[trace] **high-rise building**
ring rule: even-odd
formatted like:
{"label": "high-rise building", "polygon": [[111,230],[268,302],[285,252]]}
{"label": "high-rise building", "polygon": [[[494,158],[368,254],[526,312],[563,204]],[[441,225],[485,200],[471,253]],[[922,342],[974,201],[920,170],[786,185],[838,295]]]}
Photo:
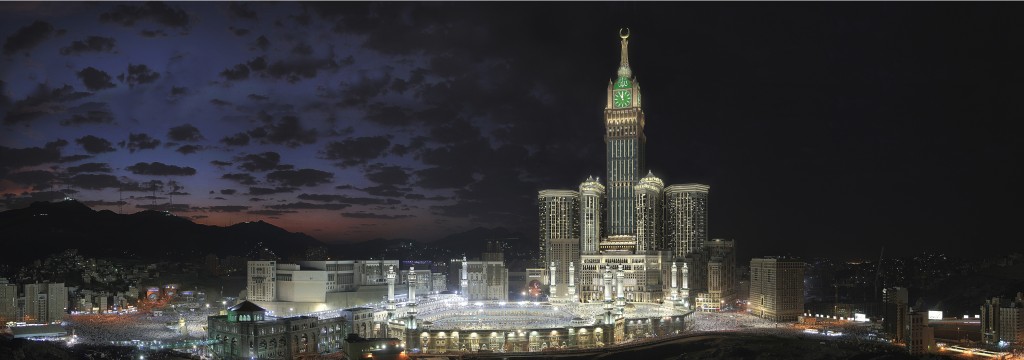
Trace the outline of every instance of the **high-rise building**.
{"label": "high-rise building", "polygon": [[567,290],[568,266],[570,262],[578,261],[580,254],[580,239],[579,235],[580,227],[577,223],[579,212],[579,193],[571,190],[541,190],[538,195],[539,209],[542,265],[546,267],[554,262],[556,271],[555,276],[557,286],[550,295],[555,297],[564,295]]}
{"label": "high-rise building", "polygon": [[594,254],[598,253],[598,246],[604,234],[604,227],[601,220],[604,212],[604,204],[605,188],[599,181],[591,176],[579,186],[580,210],[579,218],[580,228],[580,254]]}
{"label": "high-rise building", "polygon": [[748,308],[756,316],[775,321],[794,321],[804,312],[803,285],[803,274],[805,264],[801,261],[783,258],[752,258],[750,265],[750,296]]}
{"label": "high-rise building", "polygon": [[665,249],[673,252],[674,258],[679,259],[686,258],[700,249],[707,240],[708,236],[708,200],[709,186],[701,184],[678,184],[669,186],[664,189],[665,227]]}
{"label": "high-rise building", "polygon": [[2,279],[0,283],[0,323],[4,323],[17,320],[18,316],[17,299],[18,301],[18,288],[17,284],[13,284],[7,283],[6,279]]}
{"label": "high-rise building", "polygon": [[276,301],[277,297],[276,284],[276,273],[277,265],[276,261],[249,261],[247,265],[247,299],[251,301]]}
{"label": "high-rise building", "polygon": [[35,284],[24,284],[25,291],[24,314],[27,322],[38,323],[48,323],[63,320],[67,313],[68,303],[68,292],[63,283],[35,283]]}
{"label": "high-rise building", "polygon": [[639,181],[634,187],[636,214],[635,212],[636,243],[636,253],[641,254],[665,248],[662,233],[662,191],[664,187],[663,181],[650,173]]}
{"label": "high-rise building", "polygon": [[909,353],[913,355],[919,355],[928,353],[936,350],[934,335],[934,329],[928,325],[928,313],[925,311],[913,311],[908,314],[908,320],[904,331],[907,337],[905,341],[906,347]]}
{"label": "high-rise building", "polygon": [[1015,298],[1011,301],[1004,301],[997,297],[987,300],[981,308],[981,321],[982,341],[987,344],[996,345],[1003,343],[1009,346],[1017,346],[1024,343],[1024,293],[1018,292]]}
{"label": "high-rise building", "polygon": [[905,330],[909,315],[908,292],[906,288],[898,287],[884,288],[882,293],[883,299],[883,331],[889,339],[894,339],[900,341],[905,339]]}
{"label": "high-rise building", "polygon": [[607,231],[608,236],[635,234],[635,224],[634,187],[646,170],[645,157],[646,137],[644,133],[645,118],[641,106],[640,87],[629,66],[628,47],[628,30],[620,32],[621,44],[620,61],[616,81],[610,81],[607,88],[607,99],[604,114],[606,129],[606,151],[608,204]]}

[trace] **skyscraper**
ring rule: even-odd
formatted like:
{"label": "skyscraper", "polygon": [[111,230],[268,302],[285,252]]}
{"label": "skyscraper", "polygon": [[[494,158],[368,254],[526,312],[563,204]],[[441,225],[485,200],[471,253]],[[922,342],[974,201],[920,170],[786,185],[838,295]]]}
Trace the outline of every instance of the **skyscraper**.
{"label": "skyscraper", "polygon": [[640,254],[665,248],[662,233],[662,198],[661,194],[664,187],[664,182],[650,172],[634,186],[636,213],[636,253]]}
{"label": "skyscraper", "polygon": [[708,213],[708,198],[709,186],[701,184],[680,184],[667,186],[664,191],[665,223],[665,236],[666,240],[665,249],[672,251],[675,258],[684,258],[699,250],[707,240]]}
{"label": "skyscraper", "polygon": [[803,279],[804,265],[802,261],[780,258],[752,258],[750,265],[750,296],[748,309],[756,316],[775,321],[793,321],[804,312],[803,289]]}
{"label": "skyscraper", "polygon": [[6,279],[0,278],[0,322],[13,321],[17,319],[17,310],[18,288],[17,284],[13,284],[7,283]]}
{"label": "skyscraper", "polygon": [[639,86],[629,67],[628,52],[628,29],[624,29],[620,32],[621,44],[620,63],[615,81],[610,81],[607,90],[607,100],[604,114],[606,129],[606,154],[608,203],[607,232],[609,236],[635,234],[634,186],[646,170],[645,155],[644,115],[641,106]]}
{"label": "skyscraper", "polygon": [[580,254],[594,254],[598,253],[598,246],[604,232],[602,221],[601,221],[604,209],[604,205],[605,187],[597,180],[592,177],[588,177],[588,179],[580,185],[579,191],[580,201],[580,212],[579,216],[580,224]]}
{"label": "skyscraper", "polygon": [[580,213],[579,200],[579,193],[571,190],[541,190],[538,195],[540,226],[540,237],[542,264],[546,267],[554,262],[557,271],[555,275],[557,287],[552,291],[551,296],[563,296],[567,290],[568,266],[570,262],[578,261],[580,254],[580,239],[579,235],[580,227],[576,222]]}

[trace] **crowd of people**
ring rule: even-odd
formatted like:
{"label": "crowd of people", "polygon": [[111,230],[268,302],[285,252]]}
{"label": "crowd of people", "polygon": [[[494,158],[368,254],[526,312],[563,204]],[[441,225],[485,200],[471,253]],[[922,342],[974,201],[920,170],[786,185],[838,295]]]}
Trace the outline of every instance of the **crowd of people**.
{"label": "crowd of people", "polygon": [[[206,332],[207,316],[216,314],[216,311],[202,308],[177,311],[164,310],[162,314],[158,315],[140,313],[130,314],[92,314],[70,315],[64,320],[67,331],[75,334],[77,343],[112,345],[136,345],[149,346],[157,342],[168,343],[190,339],[205,338]],[[179,325],[180,318],[185,320],[184,333]]]}

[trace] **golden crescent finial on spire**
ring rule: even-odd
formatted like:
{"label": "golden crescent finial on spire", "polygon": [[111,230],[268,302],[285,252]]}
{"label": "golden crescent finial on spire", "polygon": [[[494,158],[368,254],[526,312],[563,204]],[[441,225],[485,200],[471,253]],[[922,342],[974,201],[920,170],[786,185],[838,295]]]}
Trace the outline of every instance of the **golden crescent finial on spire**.
{"label": "golden crescent finial on spire", "polygon": [[620,28],[620,32],[619,34],[621,39],[627,39],[629,36],[630,34],[628,26],[627,28]]}

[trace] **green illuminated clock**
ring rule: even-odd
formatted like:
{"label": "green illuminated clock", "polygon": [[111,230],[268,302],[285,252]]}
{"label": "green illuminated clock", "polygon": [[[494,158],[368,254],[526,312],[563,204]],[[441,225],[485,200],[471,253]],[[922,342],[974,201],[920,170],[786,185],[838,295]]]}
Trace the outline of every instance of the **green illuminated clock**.
{"label": "green illuminated clock", "polygon": [[631,106],[632,102],[632,96],[630,90],[618,90],[613,93],[613,104],[615,108],[623,108]]}

